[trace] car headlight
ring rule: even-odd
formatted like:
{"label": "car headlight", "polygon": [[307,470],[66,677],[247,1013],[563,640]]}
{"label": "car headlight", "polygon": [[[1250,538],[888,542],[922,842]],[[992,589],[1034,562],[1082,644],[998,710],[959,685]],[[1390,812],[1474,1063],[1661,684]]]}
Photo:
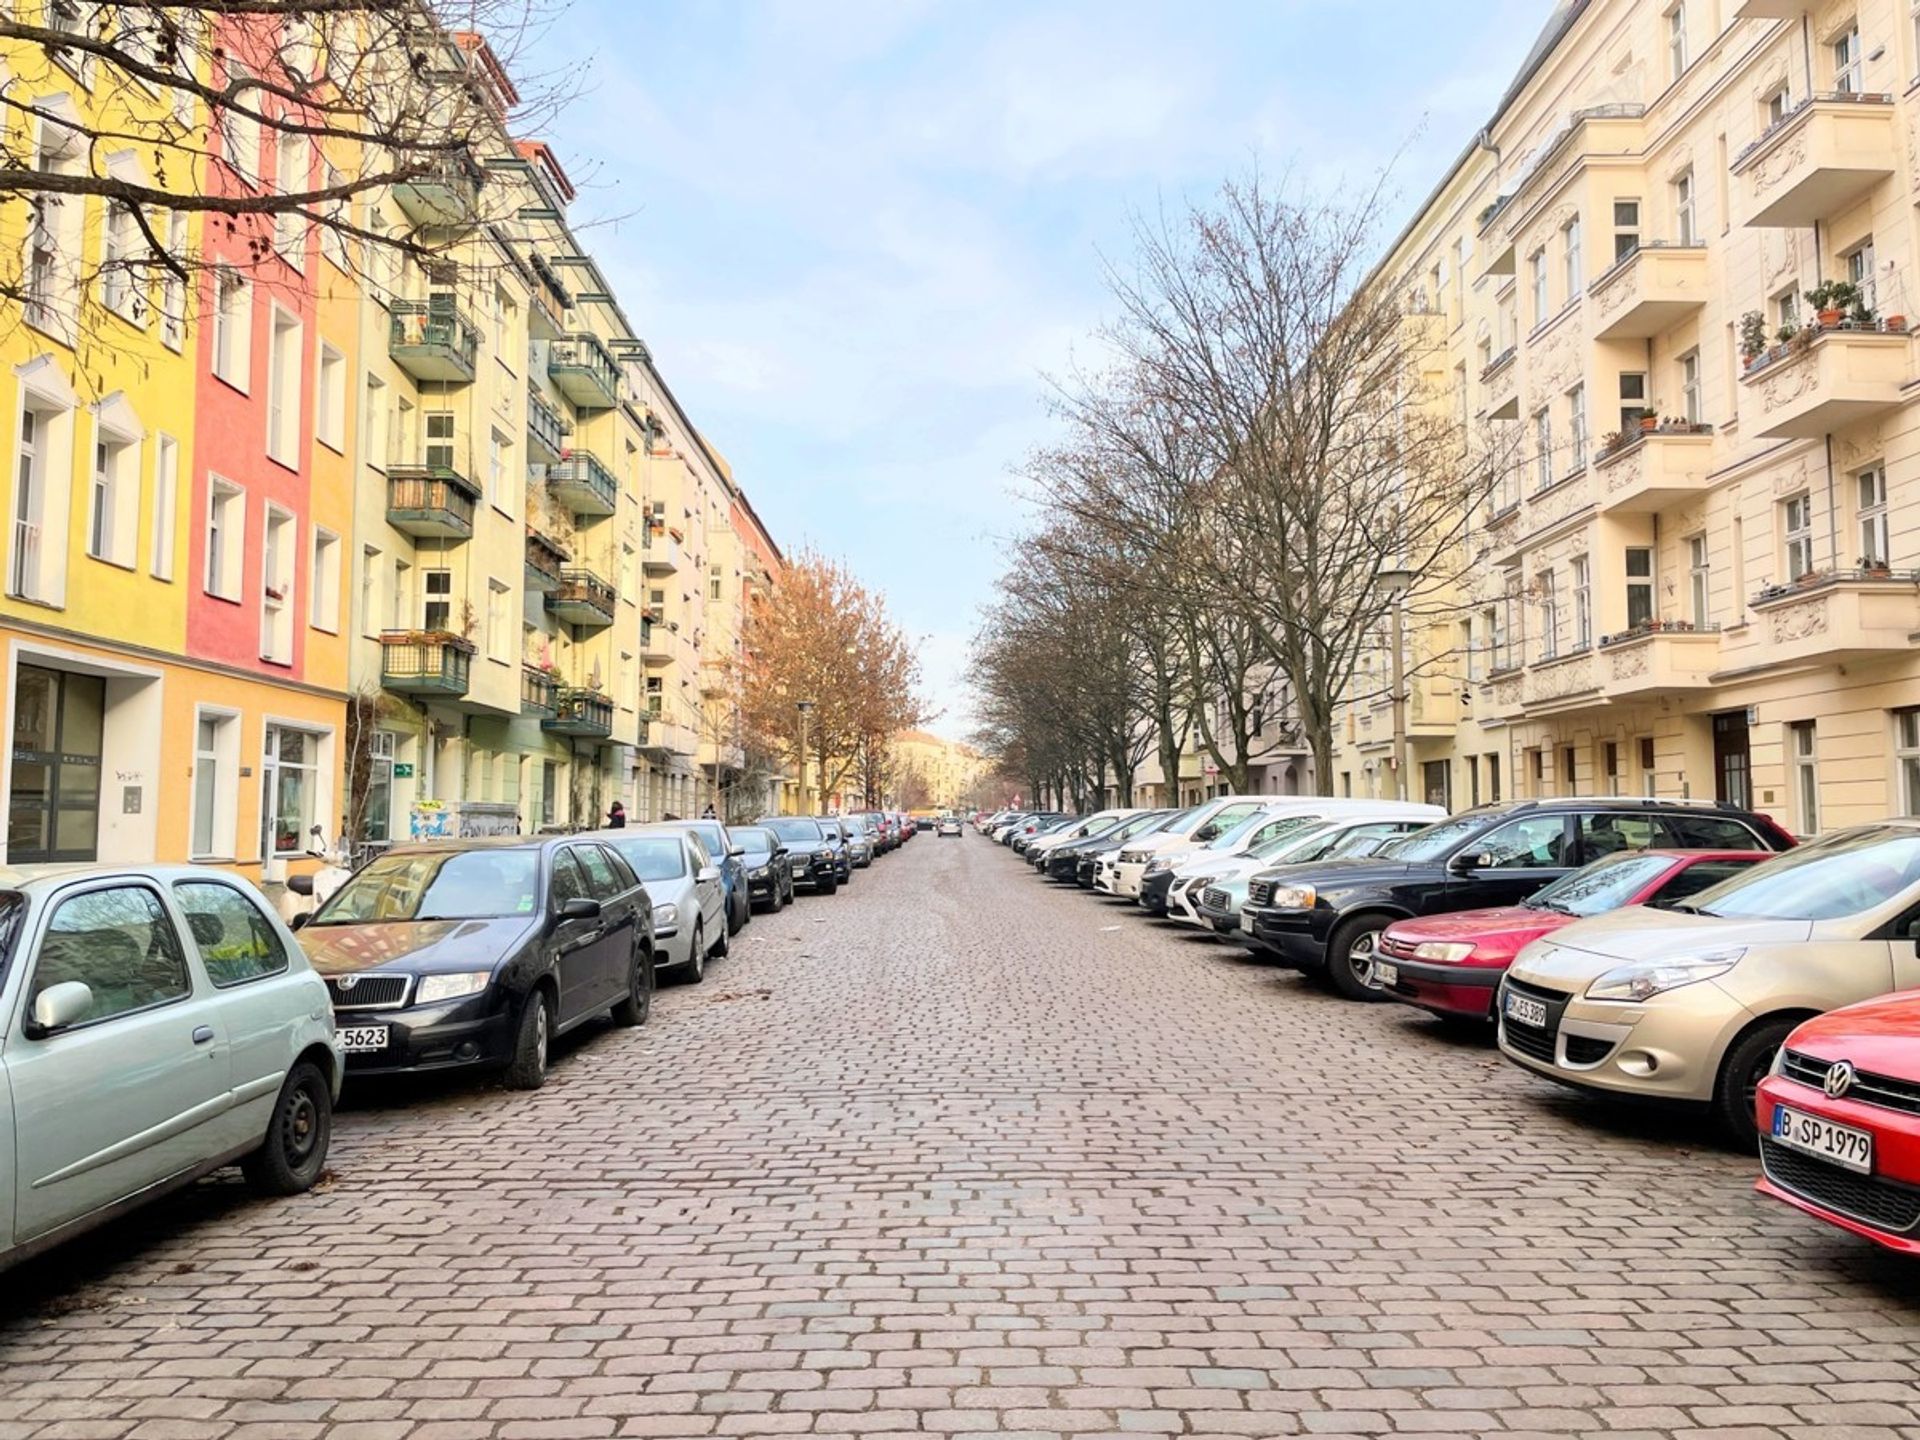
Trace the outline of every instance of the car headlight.
{"label": "car headlight", "polygon": [[1638,962],[1614,968],[1594,980],[1585,993],[1588,999],[1635,1002],[1688,985],[1715,978],[1728,972],[1744,954],[1744,947],[1733,947],[1672,959]]}
{"label": "car headlight", "polygon": [[1173,860],[1163,858],[1153,860],[1147,864],[1145,873],[1151,875],[1165,873],[1173,869]]}
{"label": "car headlight", "polygon": [[653,921],[657,928],[674,926],[677,921],[677,905],[670,903],[654,904],[653,911]]}
{"label": "car headlight", "polygon": [[1469,958],[1476,948],[1474,944],[1462,942],[1424,942],[1415,946],[1413,953],[1417,959],[1447,963],[1459,963]]}
{"label": "car headlight", "polygon": [[770,868],[765,866],[753,868],[749,873],[749,879],[765,879],[769,877],[770,873]]}
{"label": "car headlight", "polygon": [[1317,891],[1312,885],[1279,886],[1273,892],[1270,903],[1274,908],[1289,909],[1312,909],[1317,899]]}
{"label": "car headlight", "polygon": [[1118,863],[1131,865],[1145,862],[1149,858],[1145,851],[1122,851],[1118,857]]}
{"label": "car headlight", "polygon": [[485,990],[492,979],[492,971],[473,972],[424,976],[420,981],[415,997],[415,1004],[430,1004],[477,994]]}

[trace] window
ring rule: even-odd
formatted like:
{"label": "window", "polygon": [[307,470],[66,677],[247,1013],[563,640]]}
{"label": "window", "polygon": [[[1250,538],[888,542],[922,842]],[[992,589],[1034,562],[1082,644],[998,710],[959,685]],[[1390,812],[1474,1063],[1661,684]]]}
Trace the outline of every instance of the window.
{"label": "window", "polygon": [[1782,502],[1781,510],[1786,572],[1789,581],[1796,581],[1814,569],[1810,494],[1803,492]]}
{"label": "window", "polygon": [[1552,569],[1540,571],[1537,581],[1540,599],[1541,630],[1540,639],[1540,652],[1542,660],[1552,660],[1558,653],[1559,607],[1556,575]]}
{"label": "window", "polygon": [[1628,547],[1625,552],[1625,563],[1628,625],[1631,630],[1647,625],[1656,618],[1653,555],[1651,547]]}
{"label": "window", "polygon": [[238,601],[243,556],[245,509],[244,491],[216,475],[209,486],[205,589],[207,593],[229,600]]}
{"label": "window", "polygon": [[664,715],[664,698],[663,679],[658,676],[648,676],[645,681],[645,697],[646,713],[656,720]]}
{"label": "window", "polygon": [[[309,172],[309,147],[307,137],[297,133],[283,133],[278,137],[275,147],[275,187],[282,196],[307,192],[310,187]],[[288,208],[275,215],[275,250],[297,270],[303,268],[307,228],[303,211],[298,208]]]}
{"label": "window", "polygon": [[1468,799],[1470,808],[1479,806],[1481,802],[1481,789],[1479,756],[1469,755],[1465,758],[1469,792]]}
{"label": "window", "polygon": [[[243,113],[240,107],[256,110],[264,92],[257,88],[249,88],[237,96],[237,103],[221,107],[218,119],[224,157],[231,170],[249,186],[257,184],[259,178],[261,133],[260,121],[251,114]],[[252,76],[246,67],[229,59],[226,68],[228,89],[248,81]]]}
{"label": "window", "polygon": [[312,627],[330,633],[337,633],[339,629],[339,604],[340,590],[339,557],[340,545],[338,536],[327,530],[315,527],[313,538],[310,583],[310,623]]}
{"label": "window", "polygon": [[[72,431],[71,413],[36,409],[30,401],[21,412],[9,541],[7,594],[58,605],[64,598],[66,502],[67,485],[51,486],[47,483],[47,466],[59,453],[58,436]],[[53,542],[56,564],[42,568],[43,549],[49,535],[59,537]]]}
{"label": "window", "polygon": [[[1500,826],[1468,844],[1469,853],[1491,858],[1491,865],[1479,868],[1505,869],[1557,868],[1569,863],[1565,816],[1556,814],[1530,815]],[[1540,759],[1540,751],[1529,751],[1535,763]]]}
{"label": "window", "polygon": [[273,312],[269,362],[266,450],[271,458],[291,468],[298,468],[301,407],[302,327],[296,318],[275,306]]}
{"label": "window", "polygon": [[267,725],[262,770],[262,842],[268,857],[298,855],[306,849],[306,838],[318,812],[321,735],[284,726]]}
{"label": "window", "polygon": [[260,653],[262,659],[289,665],[293,658],[291,606],[294,583],[294,549],[297,522],[291,513],[269,505],[263,535],[262,566],[262,607]]}
{"label": "window", "polygon": [[278,934],[256,904],[234,886],[216,881],[189,881],[174,885],[174,898],[188,921],[189,933],[210,979],[217,988],[225,988],[284,972],[289,960]]}
{"label": "window", "polygon": [[1803,836],[1812,836],[1819,832],[1815,725],[1812,720],[1788,723],[1787,728],[1787,753],[1792,770],[1798,832]]}
{"label": "window", "polygon": [[1605,794],[1618,796],[1622,793],[1620,752],[1618,742],[1608,741],[1603,744],[1603,767],[1606,787]]}
{"label": "window", "polygon": [[388,447],[390,439],[387,387],[384,382],[372,375],[367,376],[362,418],[365,458],[370,467],[384,472],[391,458]]}
{"label": "window", "polygon": [[1614,262],[1618,263],[1636,252],[1640,247],[1640,201],[1636,199],[1620,199],[1613,203]]}
{"label": "window", "polygon": [[1764,104],[1765,126],[1770,129],[1785,120],[1792,110],[1789,87],[1783,84],[1769,95]]}
{"label": "window", "polygon": [[1587,462],[1587,421],[1584,384],[1574,386],[1567,394],[1569,413],[1570,472],[1583,469]]}
{"label": "window", "polygon": [[1695,627],[1705,629],[1711,622],[1711,610],[1710,585],[1711,579],[1708,541],[1706,535],[1696,535],[1688,538],[1690,618]]}
{"label": "window", "polygon": [[1830,41],[1834,72],[1834,90],[1841,94],[1859,94],[1864,92],[1864,84],[1861,39],[1857,24],[1853,24]]}
{"label": "window", "polygon": [[1920,709],[1902,709],[1894,712],[1895,742],[1899,813],[1908,816],[1920,816]]}
{"label": "window", "polygon": [[1677,81],[1684,73],[1688,64],[1688,55],[1686,25],[1686,8],[1684,3],[1678,3],[1666,13],[1667,50],[1669,81]]}
{"label": "window", "polygon": [[1637,429],[1640,418],[1644,414],[1647,391],[1645,373],[1622,373],[1619,380],[1620,415],[1620,427],[1623,432],[1631,432]]}
{"label": "window", "polygon": [[1548,277],[1546,252],[1543,248],[1534,252],[1530,258],[1531,291],[1535,327],[1545,322],[1549,315]]}
{"label": "window", "polygon": [[320,349],[316,385],[315,431],[317,440],[339,453],[345,452],[347,368],[344,355],[332,346],[323,342]]}
{"label": "window", "polygon": [[29,1005],[44,991],[62,983],[83,982],[92,992],[92,1005],[76,1024],[93,1024],[183,999],[191,993],[191,982],[179,936],[156,894],[142,886],[124,885],[82,893],[61,903],[51,917],[40,946]]}
{"label": "window", "polygon": [[1672,195],[1674,214],[1674,238],[1676,245],[1691,246],[1697,244],[1697,233],[1695,219],[1695,186],[1693,170],[1689,169],[1680,174],[1672,183]]}
{"label": "window", "polygon": [[490,578],[488,585],[486,628],[486,650],[490,658],[503,661],[511,658],[508,646],[508,586]]}
{"label": "window", "polygon": [[1862,306],[1871,314],[1877,309],[1875,277],[1876,273],[1875,251],[1873,242],[1870,236],[1846,255],[1848,279],[1859,291]]}
{"label": "window", "polygon": [[450,632],[452,619],[451,603],[452,587],[452,571],[445,569],[430,569],[423,572],[423,627],[430,631]]}
{"label": "window", "polygon": [[715,564],[710,567],[708,594],[708,599],[715,602],[722,600],[723,582],[723,566]]}
{"label": "window", "polygon": [[1592,644],[1592,626],[1590,568],[1588,557],[1580,554],[1571,560],[1570,567],[1573,591],[1574,617],[1574,644],[1577,649],[1585,649]]}
{"label": "window", "polygon": [[233,715],[200,712],[196,719],[196,740],[193,782],[190,858],[197,860],[231,857],[235,822],[234,791],[238,722]]}
{"label": "window", "polygon": [[[101,35],[101,15],[98,5],[87,5],[84,0],[48,0],[45,17],[47,28],[60,33],[82,37],[97,38]],[[50,50],[51,57],[71,74],[83,88],[92,89],[96,57],[85,51],[62,46]],[[17,14],[20,7],[14,6],[13,13]]]}
{"label": "window", "polygon": [[147,272],[146,262],[135,257],[145,243],[139,237],[132,208],[114,201],[108,207],[103,247],[101,282],[102,302],[107,309],[134,324],[144,326],[147,312],[146,302],[140,282]]}
{"label": "window", "polygon": [[1682,412],[1685,419],[1691,426],[1701,424],[1703,420],[1700,355],[1695,351],[1682,356],[1679,361],[1683,406]]}
{"label": "window", "polygon": [[511,446],[509,440],[495,429],[490,435],[488,482],[488,500],[496,507],[504,509],[509,505],[508,479],[511,463]]}
{"label": "window", "polygon": [[1558,772],[1561,793],[1569,796],[1577,794],[1577,750],[1569,745],[1560,752]]}
{"label": "window", "polygon": [[1545,489],[1553,484],[1552,453],[1552,433],[1550,409],[1543,407],[1534,416],[1536,451],[1536,476],[1538,488]]}
{"label": "window", "polygon": [[216,266],[214,277],[214,325],[212,343],[212,368],[215,376],[244,392],[249,386],[251,349],[251,289],[247,280],[229,266]]}
{"label": "window", "polygon": [[389,595],[389,617],[388,628],[393,629],[407,628],[409,624],[407,613],[408,586],[411,566],[405,561],[395,557],[392,567],[392,580]]}
{"label": "window", "polygon": [[376,547],[364,546],[360,577],[358,613],[363,625],[363,634],[370,637],[377,635],[380,628],[376,603],[380,570],[381,553]]}
{"label": "window", "polygon": [[1508,652],[1507,603],[1504,599],[1486,612],[1487,628],[1490,638],[1493,670],[1497,672],[1511,668],[1511,657]]}
{"label": "window", "polygon": [[1774,324],[1776,332],[1783,329],[1797,329],[1799,322],[1799,292],[1797,286],[1788,286],[1771,297]]}
{"label": "window", "polygon": [[1864,568],[1888,565],[1890,555],[1889,530],[1885,468],[1876,466],[1856,475],[1856,488],[1860,551],[1859,563]]}
{"label": "window", "polygon": [[90,489],[90,527],[87,553],[91,558],[110,559],[113,540],[113,525],[115,506],[114,485],[115,461],[112,446],[104,439],[97,439],[94,445]]}
{"label": "window", "polygon": [[[456,418],[453,412],[433,411],[426,414],[423,421],[425,438],[424,461],[430,468],[459,469],[456,442]],[[411,407],[402,406],[402,430],[410,429]],[[411,444],[406,447],[407,458],[411,458]]]}
{"label": "window", "polygon": [[1579,218],[1575,217],[1563,227],[1562,236],[1564,251],[1565,292],[1569,302],[1578,297],[1583,289],[1583,267],[1581,226]]}
{"label": "window", "polygon": [[172,580],[178,496],[179,443],[169,435],[156,435],[155,450],[155,476],[149,568],[155,579]]}
{"label": "window", "polygon": [[1489,752],[1486,756],[1486,769],[1488,784],[1488,804],[1498,804],[1501,800],[1501,770],[1500,757],[1497,752]]}
{"label": "window", "polygon": [[[333,265],[344,272],[349,268],[348,239],[338,226],[350,220],[349,203],[344,197],[323,201],[320,208],[324,222],[320,227],[320,247],[322,255]],[[343,183],[343,175],[332,163],[321,157],[321,189],[338,189]]]}
{"label": "window", "polygon": [[362,815],[362,838],[367,841],[388,842],[392,837],[395,736],[393,732],[376,730],[369,735],[369,763],[366,798]]}

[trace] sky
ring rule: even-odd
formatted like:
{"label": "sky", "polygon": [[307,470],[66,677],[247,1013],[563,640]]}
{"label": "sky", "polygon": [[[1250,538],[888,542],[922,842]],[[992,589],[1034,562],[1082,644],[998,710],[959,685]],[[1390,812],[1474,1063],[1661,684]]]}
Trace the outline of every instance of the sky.
{"label": "sky", "polygon": [[1205,199],[1228,176],[1289,168],[1316,188],[1369,179],[1391,164],[1397,222],[1413,211],[1487,117],[1552,9],[1551,0],[616,0],[573,0],[515,65],[534,88],[577,87],[546,133],[582,190],[571,214],[683,406],[724,455],[778,543],[790,553],[809,547],[848,563],[919,643],[932,731],[963,739],[973,726],[964,679],[968,646],[1032,496],[1016,474],[1023,458],[1052,435],[1044,379],[1095,351],[1089,337],[1111,313],[1102,265],[1127,259],[1131,215]]}

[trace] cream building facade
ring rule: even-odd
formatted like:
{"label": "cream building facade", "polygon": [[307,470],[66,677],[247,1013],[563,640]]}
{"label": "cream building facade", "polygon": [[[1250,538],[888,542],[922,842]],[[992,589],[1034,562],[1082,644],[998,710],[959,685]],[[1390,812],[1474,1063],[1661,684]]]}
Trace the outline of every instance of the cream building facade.
{"label": "cream building facade", "polygon": [[[959,810],[973,800],[975,790],[991,768],[988,761],[971,746],[920,730],[905,730],[894,736],[892,750],[895,791],[900,793],[911,773],[925,786],[925,806],[942,810]],[[852,808],[858,808],[858,797],[845,797]]]}
{"label": "cream building facade", "polygon": [[[1471,425],[1505,427],[1524,452],[1474,526],[1469,584],[1409,608],[1408,793],[1457,806],[1515,796],[1625,792],[1755,804],[1803,834],[1920,808],[1920,415],[1907,309],[1919,306],[1914,199],[1920,140],[1920,11],[1907,1],[1589,0],[1562,5],[1492,120],[1398,242],[1382,273],[1407,286],[1436,334],[1428,367]],[[1335,792],[1393,794],[1389,708],[1371,698],[1348,705],[1333,780]],[[1829,280],[1858,286],[1859,308],[1818,320],[1804,293]],[[1354,693],[1375,696],[1388,662],[1376,656]]]}

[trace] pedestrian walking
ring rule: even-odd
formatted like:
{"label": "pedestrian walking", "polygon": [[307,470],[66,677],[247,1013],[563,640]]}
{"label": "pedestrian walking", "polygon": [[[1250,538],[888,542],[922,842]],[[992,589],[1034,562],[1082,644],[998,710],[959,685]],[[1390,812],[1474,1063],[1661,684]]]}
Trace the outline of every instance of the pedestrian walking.
{"label": "pedestrian walking", "polygon": [[617,800],[611,805],[608,817],[608,828],[626,828],[626,814],[623,803]]}

